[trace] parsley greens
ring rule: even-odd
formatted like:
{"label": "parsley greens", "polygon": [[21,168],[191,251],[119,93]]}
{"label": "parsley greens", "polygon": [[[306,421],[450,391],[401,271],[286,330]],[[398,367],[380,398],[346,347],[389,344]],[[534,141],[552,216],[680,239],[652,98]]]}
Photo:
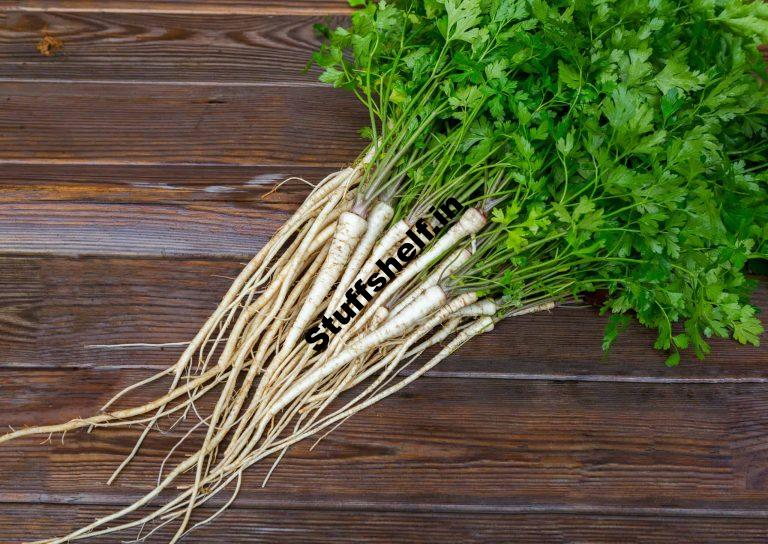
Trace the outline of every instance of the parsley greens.
{"label": "parsley greens", "polygon": [[738,0],[433,0],[357,1],[349,28],[318,28],[327,39],[313,60],[324,69],[320,80],[354,92],[370,111],[371,124],[364,134],[377,143],[375,158],[360,192],[369,201],[384,194],[396,198],[398,217],[415,217],[430,205],[455,195],[490,212],[491,222],[477,238],[475,255],[453,278],[454,287],[497,297],[507,312],[537,301],[566,299],[599,289],[609,293],[603,310],[611,313],[603,348],[608,349],[631,316],[659,333],[654,347],[669,351],[668,365],[678,364],[681,350],[691,349],[701,358],[709,352],[708,338],[717,336],[757,345],[763,329],[748,298],[752,284],[745,275],[746,261],[768,256],[768,95],[766,66],[757,46],[768,41],[768,4]]}

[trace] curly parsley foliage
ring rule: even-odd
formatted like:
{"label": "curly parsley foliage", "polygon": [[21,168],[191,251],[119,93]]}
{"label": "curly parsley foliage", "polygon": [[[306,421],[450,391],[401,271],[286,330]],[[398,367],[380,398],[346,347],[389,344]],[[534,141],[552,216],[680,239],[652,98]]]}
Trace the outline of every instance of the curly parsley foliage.
{"label": "curly parsley foliage", "polygon": [[401,185],[396,194],[402,215],[426,199],[457,195],[491,209],[492,219],[469,266],[455,280],[457,285],[500,297],[508,307],[602,289],[610,293],[604,308],[612,314],[603,347],[608,348],[633,314],[641,324],[658,330],[656,348],[670,351],[668,365],[678,364],[681,350],[692,349],[700,358],[708,353],[708,337],[731,337],[742,343],[757,344],[763,329],[748,299],[751,286],[743,270],[748,259],[768,257],[768,96],[765,63],[756,46],[768,40],[768,4],[735,0],[583,0],[569,1],[519,0],[385,0],[361,2],[349,28],[323,29],[328,39],[314,60],[326,69],[320,79],[354,91],[371,111],[370,136],[382,143],[370,186],[397,179]]}

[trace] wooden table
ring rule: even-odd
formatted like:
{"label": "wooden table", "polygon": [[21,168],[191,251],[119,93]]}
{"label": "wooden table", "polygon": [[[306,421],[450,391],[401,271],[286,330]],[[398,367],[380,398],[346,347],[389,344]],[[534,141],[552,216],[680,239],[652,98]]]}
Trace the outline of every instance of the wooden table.
{"label": "wooden table", "polygon": [[[277,181],[294,174],[314,180],[356,156],[363,144],[355,132],[367,122],[365,113],[348,94],[327,88],[301,71],[316,43],[311,25],[324,19],[339,23],[348,12],[344,0],[160,0],[2,0],[0,6],[0,421],[17,427],[90,415],[115,392],[173,361],[176,349],[115,350],[91,346],[135,342],[161,343],[188,340],[209,313],[244,260],[256,251],[303,197],[307,187],[293,182],[266,200],[260,199]],[[524,542],[765,542],[768,538],[768,351],[717,341],[706,364],[688,360],[675,369],[664,368],[662,356],[651,349],[653,334],[634,326],[607,357],[599,351],[604,320],[592,309],[559,309],[551,314],[522,317],[477,340],[412,387],[352,419],[312,451],[307,443],[292,449],[265,489],[259,487],[268,465],[250,471],[239,501],[223,518],[187,539],[195,543]],[[43,445],[36,438],[0,446],[0,543],[64,533],[145,493],[175,436],[155,437],[115,486],[104,486],[109,474],[129,450],[137,429],[74,433]],[[64,48],[47,58],[35,46],[47,35],[60,39]],[[757,303],[768,310],[768,288],[759,289]],[[159,387],[137,397],[148,399]]]}

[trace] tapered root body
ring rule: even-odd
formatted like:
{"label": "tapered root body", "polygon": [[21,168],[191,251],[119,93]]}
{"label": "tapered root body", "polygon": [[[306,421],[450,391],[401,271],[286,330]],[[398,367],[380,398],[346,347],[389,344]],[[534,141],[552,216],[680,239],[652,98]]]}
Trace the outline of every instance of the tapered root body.
{"label": "tapered root body", "polygon": [[341,275],[345,266],[366,229],[367,221],[356,214],[351,212],[343,212],[340,218],[325,263],[318,273],[314,283],[301,308],[298,315],[289,330],[285,341],[281,348],[281,354],[287,354],[292,350],[301,337],[310,321],[314,318],[323,301]]}
{"label": "tapered root body", "polygon": [[404,239],[411,227],[405,220],[400,220],[387,230],[371,251],[370,255],[361,269],[357,276],[364,281],[373,274],[377,267],[376,263],[379,259],[383,259],[400,241]]}
{"label": "tapered root body", "polygon": [[[351,286],[358,273],[393,216],[394,210],[388,203],[380,202],[375,205],[368,216],[367,225],[367,230],[357,246],[354,253],[350,259],[338,284],[337,288],[328,305],[333,310],[339,306],[347,289]],[[367,277],[360,278],[365,281]]]}
{"label": "tapered root body", "polygon": [[445,301],[446,297],[442,288],[436,286],[427,291],[420,300],[420,304],[412,306],[377,330],[365,336],[347,347],[344,351],[313,371],[298,380],[269,411],[269,416],[274,415],[310,387],[375,346],[391,338],[401,335],[421,319],[442,305]]}
{"label": "tapered root body", "polygon": [[486,299],[463,308],[453,313],[454,317],[467,317],[490,316],[494,315],[498,311],[498,307],[494,301]]}
{"label": "tapered root body", "polygon": [[439,267],[435,270],[423,281],[419,287],[415,289],[407,296],[390,310],[390,315],[395,315],[415,301],[428,288],[438,284],[438,282],[444,278],[449,276],[463,265],[472,255],[469,249],[462,248],[449,255]]}
{"label": "tapered root body", "polygon": [[[370,315],[386,303],[403,287],[436,260],[462,240],[478,232],[486,223],[485,214],[474,208],[470,208],[464,212],[459,221],[455,224],[427,250],[414,260],[394,279],[390,282],[373,302],[365,315]],[[366,319],[359,319],[351,332],[359,331],[366,323]]]}

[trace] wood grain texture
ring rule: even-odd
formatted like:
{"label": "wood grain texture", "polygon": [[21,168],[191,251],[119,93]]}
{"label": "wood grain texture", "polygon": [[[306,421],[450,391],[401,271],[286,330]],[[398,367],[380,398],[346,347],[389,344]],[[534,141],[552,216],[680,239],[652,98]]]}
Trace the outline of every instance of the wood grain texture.
{"label": "wood grain texture", "polygon": [[252,165],[337,165],[354,159],[366,146],[357,131],[368,123],[364,109],[349,93],[325,87],[302,88],[288,87],[243,87],[69,83],[60,84],[0,82],[0,161],[44,163],[168,164],[201,163]]}
{"label": "wood grain texture", "polygon": [[[68,368],[130,366],[162,368],[171,364],[182,348],[124,349],[87,348],[94,345],[183,342],[191,338],[208,316],[242,265],[232,260],[177,259],[0,257],[0,367]],[[673,381],[681,380],[766,382],[768,347],[739,346],[732,341],[713,341],[713,352],[705,363],[687,359],[678,367],[670,370],[663,365],[664,355],[652,349],[654,333],[634,324],[607,356],[599,349],[606,320],[593,309],[560,308],[550,313],[520,317],[501,323],[492,334],[482,336],[438,367],[434,375],[450,376],[534,379],[546,378],[568,381]],[[768,285],[762,284],[754,300],[759,307],[768,310]]]}
{"label": "wood grain texture", "polygon": [[[34,202],[57,204],[72,203],[156,205],[212,204],[226,204],[235,207],[262,207],[265,211],[292,212],[301,204],[313,185],[333,171],[334,167],[308,167],[297,165],[157,165],[139,166],[133,165],[43,164],[5,163],[0,170],[0,204]],[[284,182],[289,177],[301,178]]]}
{"label": "wood grain texture", "polygon": [[[106,349],[94,344],[183,342],[194,334],[242,266],[305,196],[308,187],[293,181],[266,199],[261,198],[278,181],[294,174],[313,181],[356,157],[365,144],[356,131],[369,122],[363,108],[344,92],[322,87],[301,70],[317,42],[311,24],[328,19],[334,25],[352,12],[345,0],[0,0],[0,426],[50,423],[94,413],[113,393],[171,363],[182,348]],[[705,364],[689,360],[670,370],[652,347],[653,333],[634,325],[605,357],[599,347],[605,320],[590,308],[560,308],[553,312],[510,320],[470,344],[406,390],[348,421],[313,450],[304,442],[289,453],[265,489],[259,487],[270,463],[252,467],[235,508],[187,540],[194,543],[447,542],[595,543],[762,542],[768,541],[768,365],[768,346],[756,349],[718,340]],[[162,459],[184,429],[183,425],[168,435],[152,437],[129,471],[111,488],[104,482],[131,447],[139,429],[102,429],[41,445],[42,436],[0,446],[0,542],[19,542],[76,528],[148,491]],[[40,56],[34,46],[44,33],[64,40],[64,50],[49,58]],[[137,403],[162,393],[160,382],[133,397]],[[763,281],[754,300],[768,311],[768,287]],[[167,532],[149,542],[167,542]],[[113,536],[93,542],[119,542]]]}
{"label": "wood grain texture", "polygon": [[347,0],[158,0],[150,2],[143,0],[0,0],[0,9],[12,11],[77,11],[88,12],[111,11],[165,13],[195,13],[235,15],[244,14],[271,14],[275,15],[290,14],[345,14],[352,11]]}
{"label": "wood grain texture", "polygon": [[[0,251],[10,254],[97,255],[212,257],[225,257],[248,260],[296,209],[310,190],[308,183],[315,183],[333,170],[328,168],[280,167],[119,166],[10,164],[0,168]],[[277,186],[291,176],[300,176],[307,181],[293,180]]]}
{"label": "wood grain texture", "polygon": [[[320,43],[312,26],[320,21],[335,27],[345,20],[341,17],[299,15],[289,16],[238,16],[95,12],[11,12],[0,20],[0,75],[4,79],[72,80],[195,82],[210,82],[246,85],[284,84],[317,85],[317,69],[305,74],[303,69]],[[63,50],[46,58],[35,47],[43,35],[54,36],[63,42]]]}
{"label": "wood grain texture", "polygon": [[[464,544],[498,544],[502,542],[537,544],[588,543],[593,544],[678,544],[682,542],[737,544],[764,543],[768,538],[768,528],[763,518],[702,516],[629,516],[592,514],[503,514],[453,513],[447,514],[394,512],[249,509],[234,508],[218,519],[218,523],[204,526],[192,534],[190,542],[226,542],[230,544],[325,544],[329,542],[344,544],[412,544],[428,542],[460,542]],[[4,505],[6,516],[0,518],[0,534],[6,535],[11,543],[51,534],[51,527],[61,526],[63,519],[71,526],[82,525],[111,512],[108,507],[73,505],[39,505],[32,511],[25,505]],[[163,529],[152,542],[167,542],[173,533]],[[115,544],[112,537],[89,540],[95,544]],[[213,514],[212,510],[206,510],[205,515]],[[20,523],[6,520],[25,520]]]}
{"label": "wood grain texture", "polygon": [[[353,417],[310,452],[311,440],[299,444],[287,454],[265,488],[260,485],[271,464],[270,459],[249,469],[238,498],[238,507],[381,510],[385,511],[522,513],[534,511],[576,513],[585,508],[591,512],[647,515],[680,512],[698,514],[768,516],[768,455],[763,438],[768,432],[768,392],[763,384],[674,384],[581,383],[424,377],[402,391]],[[68,433],[63,443],[55,436],[50,444],[40,444],[46,437],[32,437],[5,444],[0,449],[0,501],[123,505],[151,490],[160,462],[186,429],[181,425],[168,434],[154,436],[115,486],[103,484],[129,449],[139,429],[101,429]],[[114,393],[149,374],[144,370],[61,370],[57,371],[3,370],[0,374],[2,423],[15,427],[56,422],[93,413]],[[168,385],[158,383],[135,394],[132,401],[139,403],[158,395]],[[195,449],[195,439],[177,449],[177,461]],[[199,403],[202,411],[214,400]],[[224,496],[210,504],[222,504]]]}

